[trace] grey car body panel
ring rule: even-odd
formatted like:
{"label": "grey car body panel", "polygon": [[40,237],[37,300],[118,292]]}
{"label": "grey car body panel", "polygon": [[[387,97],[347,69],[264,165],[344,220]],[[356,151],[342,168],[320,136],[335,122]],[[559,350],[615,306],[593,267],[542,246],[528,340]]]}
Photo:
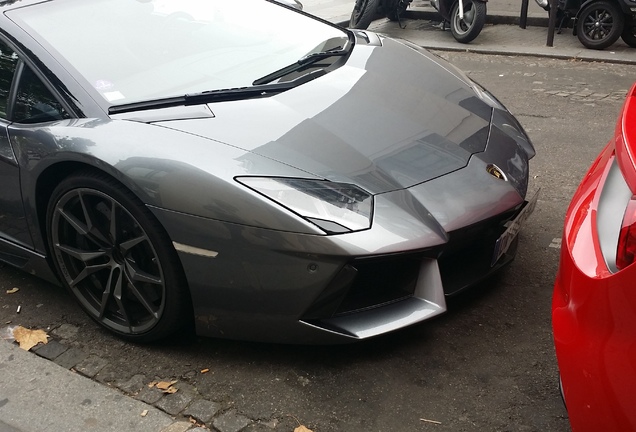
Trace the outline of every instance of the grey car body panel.
{"label": "grey car body panel", "polygon": [[[508,113],[491,107],[478,97],[465,77],[427,52],[417,53],[396,41],[358,32],[357,44],[346,64],[315,80],[273,97],[130,113],[108,117],[68,73],[38,45],[20,52],[37,54],[33,65],[62,80],[64,91],[57,92],[70,102],[75,95],[78,110],[91,117],[38,125],[9,125],[7,143],[0,150],[0,175],[7,175],[15,183],[10,196],[0,196],[0,205],[10,205],[21,192],[21,233],[11,237],[1,225],[0,258],[52,281],[39,209],[48,197],[38,196],[38,178],[59,167],[71,170],[84,166],[105,172],[125,185],[152,211],[175,243],[214,252],[204,256],[178,250],[189,285],[199,333],[206,335],[268,341],[334,343],[374,336],[432,317],[445,310],[444,292],[434,250],[446,245],[452,232],[521,206],[527,189],[528,159],[534,152],[522,129]],[[374,195],[373,222],[369,230],[328,236],[315,225],[235,181],[236,176],[284,176],[355,183]],[[356,313],[319,320],[306,318],[308,310],[353,259],[399,255],[433,250],[421,263],[413,296]],[[485,168],[494,163],[506,174],[508,181],[496,179]],[[13,253],[19,260],[10,260],[3,253]]]}
{"label": "grey car body panel", "polygon": [[[322,77],[276,96],[263,99],[210,104],[216,118],[161,122],[166,127],[225,142],[251,152],[247,159],[258,155],[273,159],[330,180],[356,184],[373,194],[409,187],[464,167],[472,154],[483,151],[487,142],[492,108],[476,97],[472,89],[462,81],[450,79],[445,69],[431,59],[413,54],[410,48],[391,40],[386,40],[383,47],[357,46],[346,65]],[[387,83],[386,76],[395,78]]]}

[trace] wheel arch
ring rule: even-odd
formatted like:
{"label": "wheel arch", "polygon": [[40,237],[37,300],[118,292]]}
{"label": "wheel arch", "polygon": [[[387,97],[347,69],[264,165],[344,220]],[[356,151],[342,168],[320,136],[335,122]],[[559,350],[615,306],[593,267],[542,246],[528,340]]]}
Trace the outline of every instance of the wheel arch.
{"label": "wheel arch", "polygon": [[32,192],[34,199],[34,221],[37,225],[35,228],[40,237],[41,245],[36,244],[36,248],[40,248],[49,255],[46,225],[46,214],[48,205],[52,194],[57,185],[66,178],[81,171],[92,171],[109,177],[121,184],[143,202],[145,202],[142,196],[138,193],[139,189],[132,180],[128,179],[117,170],[109,165],[102,163],[103,167],[108,167],[111,169],[104,169],[83,161],[71,161],[67,160],[53,163],[42,170],[37,176]]}

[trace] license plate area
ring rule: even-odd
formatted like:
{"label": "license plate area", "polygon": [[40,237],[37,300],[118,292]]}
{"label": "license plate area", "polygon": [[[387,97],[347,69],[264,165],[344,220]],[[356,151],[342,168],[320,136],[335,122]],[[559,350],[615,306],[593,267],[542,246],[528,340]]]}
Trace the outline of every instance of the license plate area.
{"label": "license plate area", "polygon": [[494,266],[504,253],[506,253],[512,243],[519,232],[522,226],[535,209],[539,194],[539,189],[530,200],[525,205],[513,220],[508,222],[508,226],[506,230],[497,240],[495,244],[493,256],[491,262],[491,266]]}

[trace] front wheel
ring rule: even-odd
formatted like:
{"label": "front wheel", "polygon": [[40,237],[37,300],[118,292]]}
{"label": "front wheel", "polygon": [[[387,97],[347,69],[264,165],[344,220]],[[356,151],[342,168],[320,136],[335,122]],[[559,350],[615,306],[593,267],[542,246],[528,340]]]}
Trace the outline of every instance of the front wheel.
{"label": "front wheel", "polygon": [[636,22],[629,22],[631,23],[626,23],[623,31],[621,35],[622,40],[628,45],[632,47],[636,48]]}
{"label": "front wheel", "polygon": [[380,0],[356,0],[350,19],[349,27],[356,29],[367,29],[368,27],[378,14],[380,4]]}
{"label": "front wheel", "polygon": [[128,340],[147,342],[166,337],[190,324],[192,317],[185,278],[176,253],[163,228],[141,201],[122,185],[106,175],[91,171],[86,171],[69,176],[54,189],[47,210],[48,240],[53,261],[60,277],[75,298],[92,319],[110,331]]}
{"label": "front wheel", "polygon": [[623,32],[625,18],[621,10],[612,1],[596,1],[585,7],[581,12],[577,21],[577,36],[580,42],[587,48],[601,50],[610,46],[616,42]]}
{"label": "front wheel", "polygon": [[455,39],[461,43],[469,43],[477,37],[485,25],[487,12],[486,7],[486,3],[478,0],[459,0],[463,2],[464,12],[463,16],[459,16],[459,2],[455,3],[452,9],[450,23],[451,31]]}

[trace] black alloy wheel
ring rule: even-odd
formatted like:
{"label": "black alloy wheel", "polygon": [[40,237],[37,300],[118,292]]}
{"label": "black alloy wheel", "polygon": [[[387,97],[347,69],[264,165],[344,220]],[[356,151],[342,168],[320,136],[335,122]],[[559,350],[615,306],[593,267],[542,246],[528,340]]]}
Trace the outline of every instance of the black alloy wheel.
{"label": "black alloy wheel", "polygon": [[459,0],[463,2],[464,12],[464,16],[459,16],[459,2],[456,2],[452,8],[451,14],[450,25],[453,36],[459,43],[469,43],[477,37],[485,25],[487,13],[485,2],[476,0]]}
{"label": "black alloy wheel", "polygon": [[146,207],[129,191],[119,183],[103,174],[86,171],[69,177],[61,182],[52,194],[47,213],[48,238],[53,260],[61,278],[88,315],[102,326],[124,338],[140,342],[147,342],[166,337],[189,323],[188,310],[189,298],[183,273],[175,251],[161,226]]}
{"label": "black alloy wheel", "polygon": [[623,13],[613,2],[604,0],[594,2],[585,7],[580,13],[577,22],[577,36],[580,42],[587,48],[601,50],[610,46],[616,42],[623,32],[625,18]]}
{"label": "black alloy wheel", "polygon": [[624,29],[621,35],[622,40],[628,45],[632,47],[636,48],[636,21],[632,18],[629,22],[625,24]]}
{"label": "black alloy wheel", "polygon": [[380,4],[380,0],[356,0],[350,19],[350,28],[359,29],[367,29],[373,20],[378,16]]}

